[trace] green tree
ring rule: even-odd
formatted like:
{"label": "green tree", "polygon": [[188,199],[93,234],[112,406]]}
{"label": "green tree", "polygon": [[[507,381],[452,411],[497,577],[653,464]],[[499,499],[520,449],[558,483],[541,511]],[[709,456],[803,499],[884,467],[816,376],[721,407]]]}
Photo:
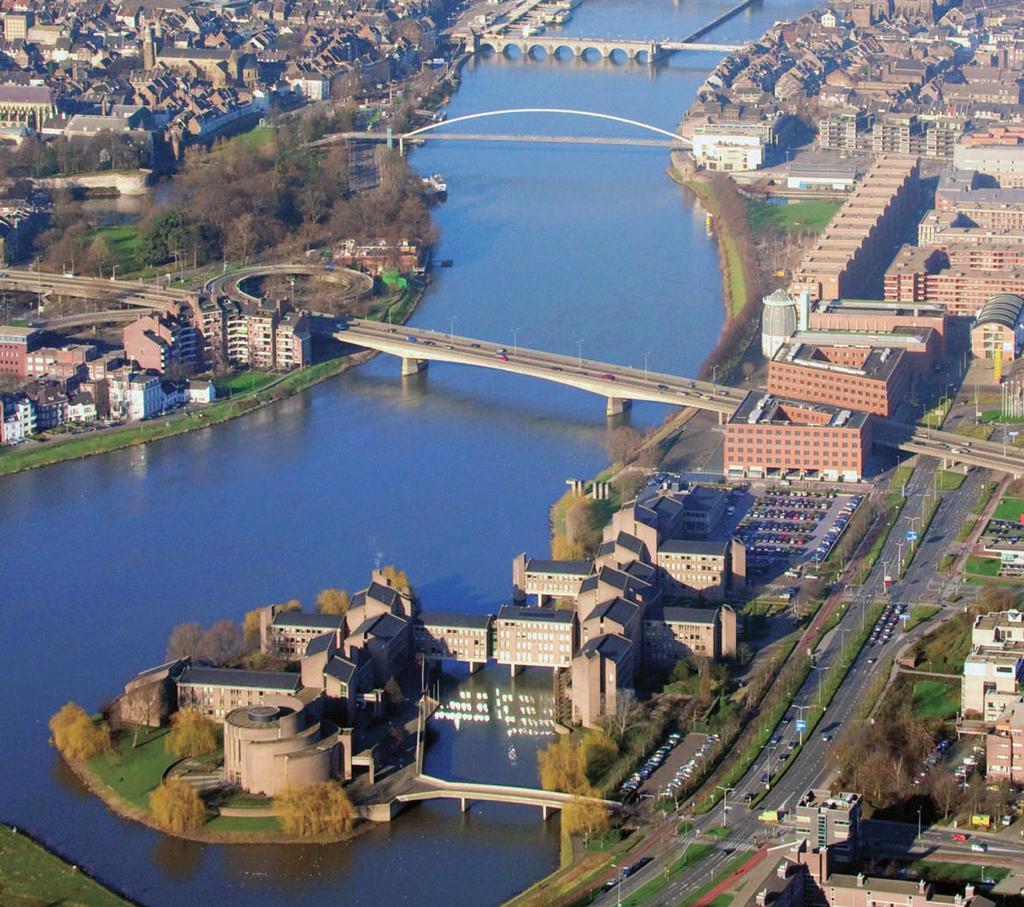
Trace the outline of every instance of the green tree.
{"label": "green tree", "polygon": [[73,702],[67,702],[50,720],[51,742],[66,759],[89,759],[101,754],[111,752],[110,730],[106,722],[94,722],[82,708]]}
{"label": "green tree", "polygon": [[181,779],[167,778],[150,795],[149,800],[151,813],[158,825],[171,832],[181,833],[196,830],[206,822],[206,808],[201,798],[191,785]]}
{"label": "green tree", "polygon": [[415,598],[413,588],[405,571],[399,569],[393,565],[385,565],[380,572],[390,583],[391,587],[405,594],[410,598]]}
{"label": "green tree", "polygon": [[165,740],[165,748],[169,754],[179,757],[198,757],[216,751],[218,747],[215,722],[195,709],[184,709],[175,713],[171,719],[172,727]]}
{"label": "green tree", "polygon": [[313,837],[323,835],[339,835],[349,831],[354,823],[356,814],[347,794],[340,784],[329,781],[317,784],[289,788],[275,798],[275,803],[281,828],[285,833],[302,837]]}

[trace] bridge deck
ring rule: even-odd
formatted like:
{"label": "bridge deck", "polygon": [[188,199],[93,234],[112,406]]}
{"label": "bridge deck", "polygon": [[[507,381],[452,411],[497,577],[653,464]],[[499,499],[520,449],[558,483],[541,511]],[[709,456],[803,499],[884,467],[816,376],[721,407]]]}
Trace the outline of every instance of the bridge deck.
{"label": "bridge deck", "polygon": [[[433,799],[459,799],[508,803],[556,809],[561,809],[578,799],[572,795],[562,792],[493,784],[449,781],[420,773],[414,780],[412,789],[397,795],[399,802],[412,802]],[[582,798],[591,801],[598,802],[610,809],[618,809],[622,805],[616,801],[604,800],[596,798]]]}
{"label": "bridge deck", "polygon": [[608,363],[549,353],[524,347],[510,348],[488,341],[407,327],[397,328],[375,322],[353,319],[333,336],[339,341],[416,361],[438,361],[477,366],[535,377],[588,391],[606,398],[655,402],[681,406],[689,406],[731,415],[746,394],[741,390],[687,378]]}

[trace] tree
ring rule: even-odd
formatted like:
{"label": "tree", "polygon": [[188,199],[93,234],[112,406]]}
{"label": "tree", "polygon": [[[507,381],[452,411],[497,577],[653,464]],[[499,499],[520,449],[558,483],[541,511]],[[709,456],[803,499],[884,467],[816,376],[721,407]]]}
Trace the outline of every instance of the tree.
{"label": "tree", "polygon": [[643,437],[640,432],[633,428],[626,426],[616,427],[607,437],[607,452],[613,463],[625,464],[634,459],[643,442]]}
{"label": "tree", "polygon": [[619,755],[620,747],[602,729],[592,729],[587,735],[583,742],[585,766],[587,775],[591,778],[603,774]]}
{"label": "tree", "polygon": [[196,830],[206,822],[206,808],[201,798],[194,788],[185,781],[178,778],[167,778],[149,796],[150,809],[154,819],[159,826],[171,832],[181,833]]}
{"label": "tree", "polygon": [[542,789],[571,793],[578,792],[586,783],[585,769],[581,747],[573,744],[567,736],[561,736],[538,753],[538,763]]}
{"label": "tree", "polygon": [[570,803],[562,810],[562,825],[569,834],[582,833],[585,837],[604,830],[608,828],[608,809],[600,800],[581,796],[576,794]]}
{"label": "tree", "polygon": [[196,656],[215,665],[223,665],[241,656],[245,651],[245,644],[240,624],[230,620],[222,620],[215,623],[203,633],[195,650]]}
{"label": "tree", "polygon": [[955,777],[948,771],[936,769],[929,773],[929,795],[934,805],[936,813],[942,814],[944,821],[948,821],[950,814],[956,810],[960,797],[960,789]]}
{"label": "tree", "polygon": [[67,702],[50,720],[51,742],[64,757],[70,760],[77,759],[87,760],[101,754],[111,752],[110,730],[106,722],[94,722],[82,708],[73,702]]}
{"label": "tree", "polygon": [[399,569],[393,565],[387,565],[382,568],[380,572],[390,583],[391,587],[411,598],[415,597],[411,584],[405,571]]}
{"label": "tree", "polygon": [[171,719],[172,727],[165,740],[165,748],[169,754],[179,757],[198,757],[216,751],[218,747],[215,722],[195,709],[184,709],[175,713]]}
{"label": "tree", "polygon": [[174,627],[171,632],[168,643],[166,654],[166,659],[169,661],[189,656],[195,653],[202,637],[202,628],[200,624],[195,622],[188,622]]}
{"label": "tree", "polygon": [[281,828],[285,833],[302,837],[312,837],[322,835],[339,835],[349,831],[354,823],[356,814],[345,790],[336,782],[329,781],[306,786],[288,788],[274,799]]}
{"label": "tree", "polygon": [[689,659],[684,657],[677,661],[671,672],[670,681],[674,683],[679,682],[684,682],[690,679],[694,673],[694,668]]}
{"label": "tree", "polygon": [[633,500],[646,481],[646,475],[641,471],[634,469],[622,472],[612,481],[618,490],[620,501],[627,502]]}
{"label": "tree", "polygon": [[316,602],[318,612],[325,614],[343,615],[347,613],[351,603],[350,595],[346,590],[338,588],[326,588],[318,594]]}
{"label": "tree", "polygon": [[581,545],[585,552],[595,552],[601,543],[602,529],[594,500],[579,497],[568,509],[565,516],[565,536],[569,543]]}
{"label": "tree", "polygon": [[616,710],[602,719],[602,726],[606,733],[616,742],[621,745],[630,729],[634,727],[639,721],[641,709],[634,696],[629,691],[623,690],[616,694]]}
{"label": "tree", "polygon": [[243,639],[247,648],[251,651],[260,647],[261,643],[261,618],[262,608],[257,608],[246,612],[243,619],[242,628]]}

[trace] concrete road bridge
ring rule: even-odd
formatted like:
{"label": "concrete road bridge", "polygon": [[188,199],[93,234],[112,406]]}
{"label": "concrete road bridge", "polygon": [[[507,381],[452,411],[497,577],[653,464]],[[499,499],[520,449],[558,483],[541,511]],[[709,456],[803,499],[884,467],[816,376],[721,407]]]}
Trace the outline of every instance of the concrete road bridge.
{"label": "concrete road bridge", "polygon": [[[561,792],[492,784],[449,781],[420,773],[414,780],[409,789],[395,797],[399,802],[406,803],[438,799],[459,799],[463,813],[468,811],[471,801],[496,802],[537,807],[541,808],[543,819],[547,819],[552,811],[562,810],[578,799],[572,795]],[[620,802],[595,798],[581,798],[590,802],[598,803],[611,810],[621,809]]]}
{"label": "concrete road bridge", "polygon": [[394,327],[374,321],[351,319],[333,335],[341,342],[394,355],[402,360],[402,375],[416,374],[433,361],[470,365],[534,377],[583,390],[607,398],[606,413],[610,416],[621,414],[636,400],[694,407],[718,413],[721,419],[731,415],[745,395],[744,391],[719,384],[586,359],[549,353],[516,345],[510,348],[488,341],[408,327]]}
{"label": "concrete road bridge", "polygon": [[113,300],[126,305],[151,309],[162,309],[168,304],[184,300],[186,292],[139,281],[121,281],[102,278],[51,273],[28,269],[8,269],[0,272],[0,291],[16,291],[34,293],[44,297],[53,295],[80,298]]}

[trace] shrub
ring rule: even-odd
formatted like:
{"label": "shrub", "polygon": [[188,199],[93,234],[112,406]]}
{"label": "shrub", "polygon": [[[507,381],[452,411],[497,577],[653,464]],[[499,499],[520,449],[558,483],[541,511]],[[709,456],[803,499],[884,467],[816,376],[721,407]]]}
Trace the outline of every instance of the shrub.
{"label": "shrub", "polygon": [[82,708],[73,702],[67,702],[50,720],[51,742],[66,759],[89,759],[100,754],[111,752],[110,734],[109,727],[105,722],[94,722]]}

